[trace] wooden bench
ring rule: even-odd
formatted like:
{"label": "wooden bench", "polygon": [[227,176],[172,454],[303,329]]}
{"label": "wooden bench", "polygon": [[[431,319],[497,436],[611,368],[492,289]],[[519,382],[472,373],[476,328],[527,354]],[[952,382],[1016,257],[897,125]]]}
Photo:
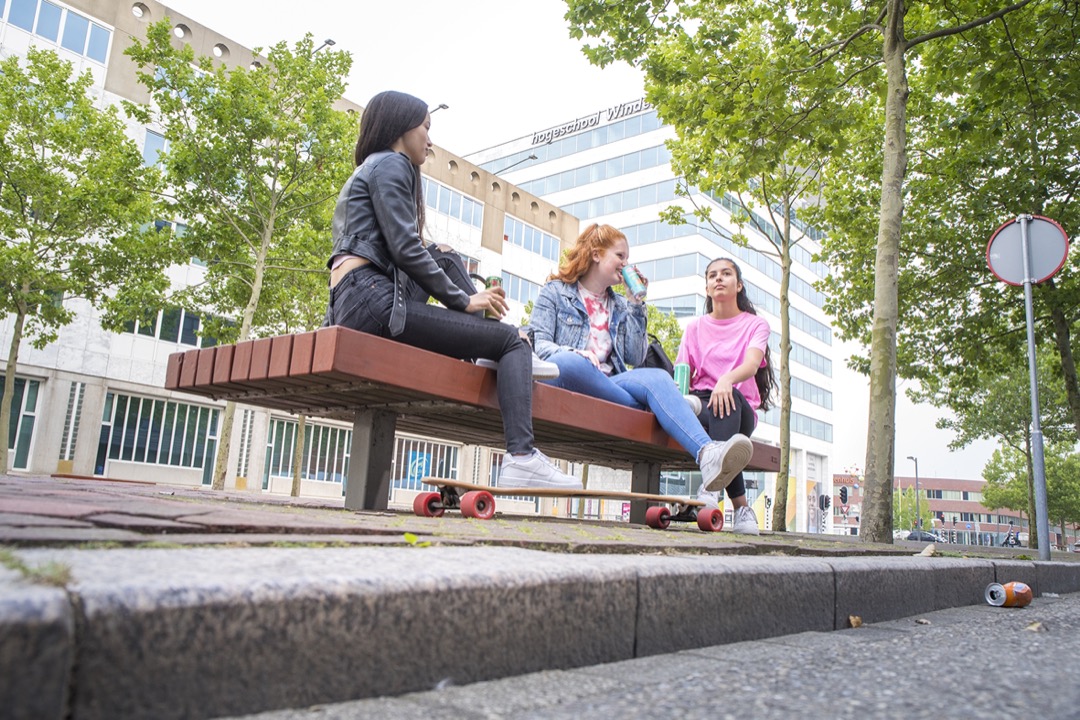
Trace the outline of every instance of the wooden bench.
{"label": "wooden bench", "polygon": [[[275,337],[171,354],[168,363],[165,388],[219,400],[230,400],[292,413],[351,421],[353,429],[350,464],[345,489],[345,508],[379,510],[387,508],[395,430],[472,444],[505,447],[494,371],[380,337],[341,327],[330,327],[307,333]],[[536,446],[554,458],[631,470],[633,491],[659,493],[660,470],[697,470],[695,460],[662,430],[653,414],[534,382],[533,416]],[[778,471],[779,448],[756,441],[749,470]],[[644,522],[645,504],[632,504],[631,521]]]}

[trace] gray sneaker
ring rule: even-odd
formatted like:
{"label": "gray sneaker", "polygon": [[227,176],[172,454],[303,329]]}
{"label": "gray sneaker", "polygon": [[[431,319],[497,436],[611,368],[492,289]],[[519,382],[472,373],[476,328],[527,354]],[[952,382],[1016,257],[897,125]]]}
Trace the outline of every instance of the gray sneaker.
{"label": "gray sneaker", "polygon": [[745,435],[737,434],[726,441],[714,441],[705,445],[699,452],[698,463],[702,476],[704,489],[711,492],[722,490],[746,467],[753,455],[753,444]]}
{"label": "gray sneaker", "polygon": [[695,395],[689,394],[683,396],[695,416],[700,414],[702,407],[701,399]]}
{"label": "gray sneaker", "polygon": [[760,535],[759,527],[756,515],[751,507],[747,506],[743,506],[736,509],[734,513],[734,521],[732,527],[732,531],[739,534]]}
{"label": "gray sneaker", "polygon": [[496,484],[500,488],[535,488],[582,489],[582,484],[580,480],[563,472],[548,458],[538,450],[534,450],[530,456],[518,457],[508,453],[504,456],[502,466]]}
{"label": "gray sneaker", "polygon": [[720,496],[720,491],[712,492],[706,490],[703,484],[699,489],[696,499],[704,503],[706,508],[719,508]]}
{"label": "gray sneaker", "polygon": [[[559,368],[556,364],[546,361],[540,358],[534,353],[532,356],[532,377],[535,379],[553,379],[558,377],[560,373]],[[479,359],[474,363],[478,366],[498,371],[498,362],[490,359]]]}

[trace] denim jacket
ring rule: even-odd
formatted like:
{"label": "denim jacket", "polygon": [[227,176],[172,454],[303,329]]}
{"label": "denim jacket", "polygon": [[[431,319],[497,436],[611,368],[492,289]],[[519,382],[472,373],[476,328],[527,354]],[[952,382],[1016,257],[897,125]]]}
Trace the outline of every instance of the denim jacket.
{"label": "denim jacket", "polygon": [[418,233],[414,194],[416,169],[405,155],[392,151],[381,151],[368,156],[344,185],[338,197],[332,221],[333,249],[327,263],[328,268],[334,256],[345,253],[368,259],[385,274],[394,278],[396,268],[412,279],[429,294],[451,309],[464,310],[471,299],[466,292],[453,284],[424,248]]}
{"label": "denim jacket", "polygon": [[[561,350],[582,350],[586,349],[589,333],[589,316],[578,292],[578,283],[568,284],[558,280],[549,281],[541,290],[531,313],[529,325],[534,331],[534,349],[541,358],[547,358]],[[639,365],[643,361],[647,344],[647,317],[644,304],[632,304],[608,287],[607,293],[613,304],[609,327],[613,342],[613,351],[609,361],[613,367],[613,374],[624,372],[631,366]]]}

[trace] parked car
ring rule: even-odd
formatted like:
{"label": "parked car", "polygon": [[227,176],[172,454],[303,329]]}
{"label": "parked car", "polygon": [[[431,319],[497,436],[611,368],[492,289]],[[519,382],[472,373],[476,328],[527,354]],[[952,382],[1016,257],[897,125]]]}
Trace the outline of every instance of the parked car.
{"label": "parked car", "polygon": [[923,530],[919,531],[911,531],[906,537],[907,540],[926,542],[932,542],[943,543],[947,541],[944,538],[932,532]]}

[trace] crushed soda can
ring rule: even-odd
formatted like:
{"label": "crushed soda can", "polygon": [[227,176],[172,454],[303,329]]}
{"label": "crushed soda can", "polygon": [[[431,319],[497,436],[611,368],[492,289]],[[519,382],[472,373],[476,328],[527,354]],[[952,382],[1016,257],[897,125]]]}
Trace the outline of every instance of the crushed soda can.
{"label": "crushed soda can", "polygon": [[1032,591],[1029,585],[1022,582],[1015,581],[1003,584],[992,583],[987,586],[984,597],[989,605],[1001,607],[1026,607],[1032,600]]}

